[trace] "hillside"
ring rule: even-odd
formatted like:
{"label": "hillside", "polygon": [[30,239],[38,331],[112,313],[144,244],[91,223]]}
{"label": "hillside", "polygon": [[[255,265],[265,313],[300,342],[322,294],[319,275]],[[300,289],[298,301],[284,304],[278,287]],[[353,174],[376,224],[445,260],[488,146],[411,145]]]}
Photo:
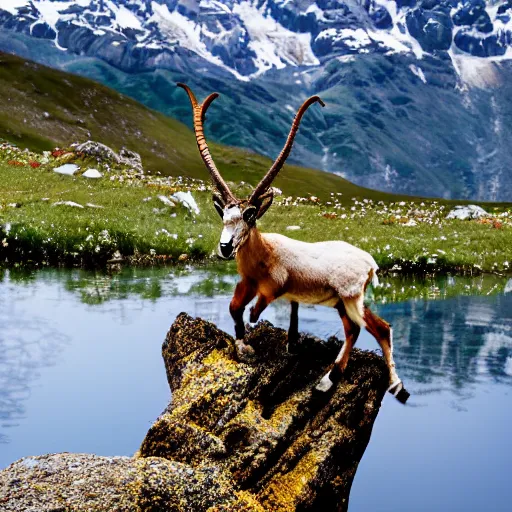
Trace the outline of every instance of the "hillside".
{"label": "hillside", "polygon": [[[0,105],[0,137],[32,150],[46,150],[90,139],[99,141],[117,150],[124,146],[140,154],[146,170],[152,173],[208,179],[207,173],[200,158],[192,131],[183,124],[152,110],[117,92],[86,78],[52,69],[12,55],[0,53],[0,97],[6,98]],[[284,193],[304,196],[311,194],[327,199],[331,192],[342,192],[347,201],[353,197],[394,201],[406,197],[361,188],[340,177],[320,171],[294,166],[285,166],[275,183]],[[269,159],[246,151],[216,144],[210,144],[216,163],[227,180],[256,184],[272,163]],[[184,92],[179,98],[184,108],[189,108],[188,100]],[[280,136],[284,144],[287,133],[286,129]],[[207,121],[206,130],[212,132]]]}

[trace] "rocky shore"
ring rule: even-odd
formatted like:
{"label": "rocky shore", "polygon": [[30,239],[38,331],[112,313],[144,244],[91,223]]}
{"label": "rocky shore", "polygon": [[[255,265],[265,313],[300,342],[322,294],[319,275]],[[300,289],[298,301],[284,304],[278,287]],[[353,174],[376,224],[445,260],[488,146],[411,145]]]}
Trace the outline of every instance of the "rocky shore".
{"label": "rocky shore", "polygon": [[339,349],[341,342],[333,337],[326,342],[302,335],[300,354],[292,356],[285,351],[286,333],[266,322],[259,323],[246,337],[256,350],[254,361],[238,361],[232,338],[211,323],[180,314],[167,334],[163,347],[165,366],[173,400],[150,429],[134,457],[112,457],[65,453],[23,458],[0,472],[0,509],[7,511],[275,511],[347,511],[351,485],[359,462],[367,445],[387,384],[387,371],[383,358],[373,353],[354,350],[343,380],[328,394],[317,393],[314,387]]}

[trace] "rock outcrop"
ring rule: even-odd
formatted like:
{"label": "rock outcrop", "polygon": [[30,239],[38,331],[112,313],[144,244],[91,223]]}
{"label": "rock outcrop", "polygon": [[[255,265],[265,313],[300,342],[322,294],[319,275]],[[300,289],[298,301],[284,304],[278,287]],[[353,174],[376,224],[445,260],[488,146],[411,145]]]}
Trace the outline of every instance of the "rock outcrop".
{"label": "rock outcrop", "polygon": [[460,205],[454,207],[448,214],[445,219],[454,219],[465,220],[478,219],[484,217],[488,217],[489,215],[483,208],[477,205]]}
{"label": "rock outcrop", "polygon": [[357,467],[365,449],[387,385],[387,370],[383,359],[376,354],[354,350],[343,379],[329,394],[317,393],[314,387],[339,349],[340,341],[332,338],[325,342],[302,335],[299,356],[285,353],[286,333],[263,321],[246,335],[256,352],[254,360],[248,363],[238,361],[232,338],[208,322],[181,313],[170,329],[163,346],[163,354],[168,379],[173,395],[172,401],[150,429],[135,457],[106,457],[78,454],[59,454],[23,458],[0,473],[0,506],[5,511],[39,510],[194,511],[338,511],[347,509],[350,489]]}

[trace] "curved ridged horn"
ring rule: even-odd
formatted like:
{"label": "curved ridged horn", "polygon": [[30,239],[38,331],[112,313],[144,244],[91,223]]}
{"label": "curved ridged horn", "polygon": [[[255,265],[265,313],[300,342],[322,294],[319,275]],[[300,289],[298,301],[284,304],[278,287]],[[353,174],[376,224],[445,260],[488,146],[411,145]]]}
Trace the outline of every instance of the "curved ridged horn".
{"label": "curved ridged horn", "polygon": [[284,147],[272,166],[267,173],[254,190],[249,200],[251,204],[260,196],[265,193],[283,166],[290,152],[303,115],[310,106],[316,102],[320,103],[323,108],[326,104],[317,96],[312,96],[305,101],[299,109],[294,119],[287,139]]}
{"label": "curved ridged horn", "polygon": [[186,84],[180,83],[176,84],[186,91],[190,100],[193,110],[193,122],[197,145],[202,158],[209,172],[214,184],[227,204],[237,201],[220,174],[214,163],[205,139],[203,125],[206,112],[211,103],[220,95],[217,93],[213,93],[208,96],[201,105],[199,104],[194,94]]}

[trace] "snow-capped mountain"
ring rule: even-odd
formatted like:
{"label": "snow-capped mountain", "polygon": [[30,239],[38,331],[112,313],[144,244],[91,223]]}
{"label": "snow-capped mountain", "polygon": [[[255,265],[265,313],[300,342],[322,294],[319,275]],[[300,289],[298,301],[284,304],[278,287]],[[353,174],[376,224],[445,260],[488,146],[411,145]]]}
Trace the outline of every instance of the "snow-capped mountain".
{"label": "snow-capped mountain", "polygon": [[512,76],[512,0],[263,0],[115,0],[0,0],[0,48],[97,78],[154,107],[190,123],[186,103],[172,87],[173,79],[187,80],[206,93],[216,88],[228,97],[211,108],[212,135],[220,141],[247,147],[274,156],[278,151],[291,116],[301,98],[319,92],[330,103],[324,111],[311,114],[293,154],[294,160],[342,174],[360,184],[409,193],[507,200],[507,189],[512,183],[512,142],[506,128],[511,122],[512,100],[509,83]]}
{"label": "snow-capped mountain", "polygon": [[273,68],[312,66],[336,56],[381,52],[412,53],[420,60],[426,52],[435,54],[444,51],[452,56],[457,53],[495,59],[512,59],[512,2],[459,1],[373,0],[352,1],[312,0],[221,1],[215,0],[85,0],[71,1],[49,0],[0,0],[1,21],[4,27],[24,32],[34,37],[52,40],[57,48],[94,56],[98,55],[115,65],[129,70],[171,66],[175,69],[177,59],[186,57],[190,52],[214,66],[227,71],[240,80],[250,80]]}

